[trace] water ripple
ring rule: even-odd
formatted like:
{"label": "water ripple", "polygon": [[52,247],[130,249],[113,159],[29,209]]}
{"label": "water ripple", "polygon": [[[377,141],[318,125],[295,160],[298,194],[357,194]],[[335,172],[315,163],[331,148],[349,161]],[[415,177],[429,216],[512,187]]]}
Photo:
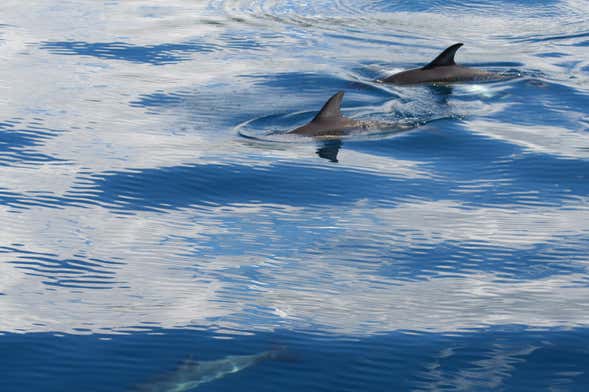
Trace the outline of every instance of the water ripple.
{"label": "water ripple", "polygon": [[160,65],[173,64],[182,61],[187,61],[190,53],[206,53],[215,50],[214,46],[204,43],[195,42],[179,44],[167,44],[140,46],[122,42],[113,42],[97,43],[70,41],[62,42],[45,42],[41,44],[41,49],[46,49],[55,54],[89,56],[106,59],[122,60],[139,63],[145,63],[155,65]]}
{"label": "water ripple", "polygon": [[27,164],[28,165],[40,164],[50,162],[63,162],[63,160],[38,151],[39,147],[43,146],[44,142],[59,135],[62,131],[47,129],[43,127],[38,123],[32,123],[27,126],[19,126],[23,119],[14,119],[8,121],[0,122],[0,166],[19,165]]}
{"label": "water ripple", "polygon": [[[163,379],[183,382],[182,373],[198,362],[200,390],[230,391],[537,390],[587,390],[588,381],[589,213],[589,79],[587,7],[586,0],[496,1],[432,0],[418,3],[374,0],[320,2],[215,0],[206,1],[148,0],[93,2],[27,2],[7,0],[0,5],[0,113],[0,332],[0,387],[1,391],[124,391]],[[309,120],[331,94],[346,90],[343,112],[350,117],[382,121],[412,119],[421,125],[417,130],[388,137],[282,142],[265,139],[268,132],[289,130]],[[500,82],[404,87],[377,82],[396,71],[425,64],[454,41],[465,44],[456,57],[459,63],[519,76]],[[282,354],[234,372],[233,355],[254,355],[270,351]],[[246,123],[249,139],[239,136]]]}
{"label": "water ripple", "polygon": [[109,261],[93,258],[84,258],[79,256],[71,259],[59,259],[56,254],[33,252],[20,247],[4,247],[0,248],[0,254],[4,260],[22,270],[28,275],[40,277],[46,285],[53,286],[87,289],[109,289],[123,282],[116,282],[116,268],[124,263],[117,261]]}

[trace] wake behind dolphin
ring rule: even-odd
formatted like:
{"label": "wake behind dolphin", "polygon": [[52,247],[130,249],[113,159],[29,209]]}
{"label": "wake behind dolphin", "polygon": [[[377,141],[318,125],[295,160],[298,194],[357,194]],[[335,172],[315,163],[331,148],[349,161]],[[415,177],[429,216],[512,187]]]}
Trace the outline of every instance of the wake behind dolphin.
{"label": "wake behind dolphin", "polygon": [[183,392],[190,391],[203,384],[211,382],[250,367],[268,359],[278,358],[279,351],[266,351],[261,353],[250,355],[235,355],[216,360],[206,361],[188,361],[174,371],[160,378],[159,380],[141,385],[132,390],[135,392]]}
{"label": "wake behind dolphin", "polygon": [[396,73],[386,78],[381,82],[402,85],[407,85],[425,83],[445,83],[475,81],[487,81],[507,79],[514,76],[495,72],[476,69],[455,64],[454,57],[457,51],[464,44],[460,43],[456,43],[446,49],[428,64],[420,68],[412,69]]}

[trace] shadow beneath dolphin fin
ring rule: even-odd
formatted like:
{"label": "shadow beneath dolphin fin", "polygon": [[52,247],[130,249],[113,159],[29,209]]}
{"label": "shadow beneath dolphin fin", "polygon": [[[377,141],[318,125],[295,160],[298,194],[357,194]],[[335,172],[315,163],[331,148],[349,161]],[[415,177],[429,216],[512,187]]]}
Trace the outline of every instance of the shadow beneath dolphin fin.
{"label": "shadow beneath dolphin fin", "polygon": [[431,92],[434,98],[439,104],[444,105],[449,105],[449,99],[453,92],[453,88],[451,85],[439,84],[434,83],[429,85],[428,84],[428,88]]}
{"label": "shadow beneath dolphin fin", "polygon": [[324,141],[321,145],[316,152],[319,157],[323,158],[335,163],[339,163],[337,157],[340,149],[342,145],[342,140],[330,140],[328,141]]}

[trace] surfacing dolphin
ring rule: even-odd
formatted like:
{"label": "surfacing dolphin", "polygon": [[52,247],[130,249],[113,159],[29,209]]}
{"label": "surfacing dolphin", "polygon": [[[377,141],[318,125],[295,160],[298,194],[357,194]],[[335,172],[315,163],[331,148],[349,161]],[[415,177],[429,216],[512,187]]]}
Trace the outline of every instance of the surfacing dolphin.
{"label": "surfacing dolphin", "polygon": [[426,83],[445,83],[475,81],[484,81],[499,80],[507,78],[509,76],[500,73],[471,68],[462,66],[456,64],[454,58],[456,52],[464,43],[456,43],[446,49],[432,61],[423,67],[400,72],[386,78],[381,82],[403,85]]}
{"label": "surfacing dolphin", "polygon": [[132,391],[139,392],[184,392],[193,390],[202,384],[214,381],[252,366],[268,359],[278,358],[279,351],[266,351],[261,353],[250,355],[240,355],[228,356],[222,359],[207,361],[188,361],[172,372],[156,381],[138,386]]}
{"label": "surfacing dolphin", "polygon": [[290,131],[287,133],[298,135],[324,139],[336,139],[348,135],[361,132],[368,132],[378,130],[394,129],[399,131],[412,128],[409,124],[393,123],[389,123],[374,121],[362,121],[344,117],[341,113],[340,109],[344,94],[344,91],[339,91],[328,100],[314,118],[307,124]]}

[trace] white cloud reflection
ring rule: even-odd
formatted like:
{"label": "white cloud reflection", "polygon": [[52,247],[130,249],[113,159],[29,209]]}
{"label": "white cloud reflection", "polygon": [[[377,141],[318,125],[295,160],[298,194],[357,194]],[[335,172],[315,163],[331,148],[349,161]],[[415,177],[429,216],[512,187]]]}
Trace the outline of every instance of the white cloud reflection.
{"label": "white cloud reflection", "polygon": [[[397,248],[412,246],[416,239],[424,246],[444,241],[477,242],[514,250],[551,242],[558,248],[559,237],[581,235],[589,232],[586,202],[570,205],[562,210],[545,208],[514,210],[465,208],[456,203],[415,203],[388,209],[368,209],[359,202],[359,208],[340,213],[334,222],[312,221],[317,211],[285,206],[254,206],[222,207],[204,214],[188,210],[163,214],[146,212],[130,217],[117,216],[102,208],[53,210],[36,207],[17,215],[3,211],[1,220],[7,224],[0,237],[3,244],[22,243],[28,251],[53,253],[52,258],[62,260],[82,255],[84,259],[120,260],[124,263],[113,268],[117,276],[101,290],[79,287],[47,286],[45,282],[56,276],[71,277],[57,270],[30,276],[10,262],[27,257],[13,252],[1,254],[0,311],[3,315],[0,330],[9,331],[111,332],[149,323],[165,327],[214,326],[263,330],[276,327],[297,328],[314,325],[330,331],[349,334],[367,334],[402,329],[438,331],[453,331],[500,324],[524,324],[533,327],[575,327],[589,322],[586,299],[589,294],[585,273],[573,273],[524,281],[506,278],[499,273],[475,271],[439,273],[436,278],[410,281],[380,274],[381,264],[362,264],[346,262],[348,252],[357,253],[363,249],[346,250],[341,244],[353,242]],[[291,237],[281,238],[279,234],[287,224],[309,232],[320,231],[321,225],[330,224],[337,230],[320,241],[303,237],[289,249],[273,255],[246,246],[269,236],[276,246],[268,244],[268,252],[275,252]],[[215,236],[226,246],[243,247],[244,251],[233,256],[215,254],[206,239]],[[234,227],[222,222],[238,218],[243,222],[255,221],[256,235],[247,224]],[[335,214],[337,210],[325,209],[321,213]]]}
{"label": "white cloud reflection", "polygon": [[473,130],[489,137],[505,141],[514,144],[519,145],[528,150],[535,152],[544,153],[569,158],[576,158],[585,159],[589,158],[589,133],[581,129],[580,119],[577,120],[578,125],[578,129],[569,129],[562,127],[542,125],[529,125],[513,124],[491,120],[475,119],[477,120],[467,120],[468,127]]}

